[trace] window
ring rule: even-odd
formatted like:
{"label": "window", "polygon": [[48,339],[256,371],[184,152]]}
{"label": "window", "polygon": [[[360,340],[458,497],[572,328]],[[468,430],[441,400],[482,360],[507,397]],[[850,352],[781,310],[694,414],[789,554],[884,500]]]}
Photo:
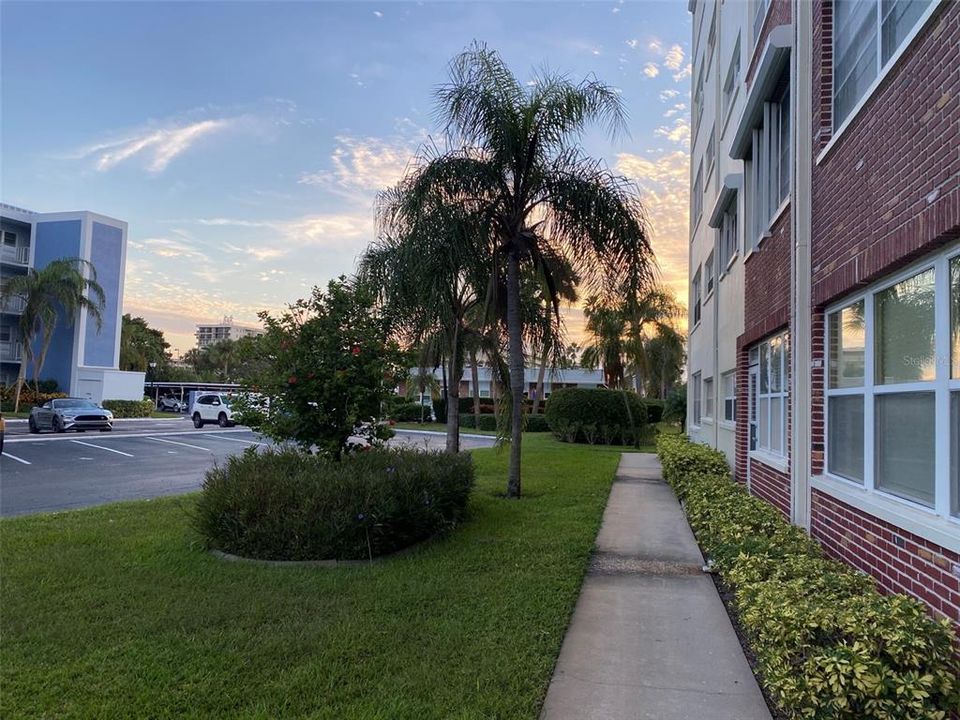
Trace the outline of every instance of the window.
{"label": "window", "polygon": [[692,214],[691,228],[695,228],[702,213],[702,200],[703,196],[702,177],[702,160],[698,167],[693,187],[691,200]]}
{"label": "window", "polygon": [[721,388],[723,395],[723,401],[724,405],[723,414],[723,420],[732,423],[736,421],[736,376],[735,371],[728,371],[721,376]]}
{"label": "window", "polygon": [[692,280],[691,293],[692,293],[691,302],[693,321],[694,327],[700,322],[701,316],[701,273],[699,267]]}
{"label": "window", "polygon": [[755,44],[758,40],[763,26],[770,0],[753,0],[754,4],[753,31],[753,40]]}
{"label": "window", "polygon": [[708,72],[712,63],[716,42],[716,16],[714,15],[710,28],[708,36],[706,54],[706,67]]}
{"label": "window", "polygon": [[693,393],[692,412],[692,421],[694,426],[700,426],[702,420],[701,413],[701,395],[702,391],[701,380],[701,373],[698,372],[693,375],[691,384]]}
{"label": "window", "polygon": [[713,378],[707,378],[703,380],[703,417],[710,419],[714,418],[714,387]]}
{"label": "window", "polygon": [[713,167],[715,158],[715,126],[711,126],[711,133],[707,145],[705,154],[708,177],[710,172]]}
{"label": "window", "polygon": [[827,314],[827,398],[826,469],[829,474],[862,484],[866,489],[928,507],[943,515],[960,516],[960,327],[960,258],[955,248]]}
{"label": "window", "polygon": [[720,263],[719,267],[722,272],[728,267],[731,259],[737,254],[739,247],[737,221],[737,206],[735,198],[723,215],[720,231],[720,239],[719,243],[720,251]]}
{"label": "window", "polygon": [[789,195],[791,182],[791,141],[790,88],[785,74],[778,85],[780,89],[774,96],[774,100],[764,104],[763,120],[760,126],[754,130],[749,173],[752,203],[752,226],[753,247],[758,246],[761,239],[767,232],[771,222]]}
{"label": "window", "polygon": [[866,94],[874,82],[933,4],[933,0],[837,0],[834,4],[834,45],[833,49],[834,127],[841,125]]}
{"label": "window", "polygon": [[0,325],[0,342],[7,343],[11,341],[11,330],[10,326]]}
{"label": "window", "polygon": [[704,274],[706,282],[706,297],[709,298],[714,288],[714,251],[711,251],[704,264]]}
{"label": "window", "polygon": [[786,444],[788,392],[787,370],[788,366],[788,341],[786,333],[781,333],[757,345],[750,354],[753,366],[750,373],[755,374],[757,380],[756,384],[751,384],[752,397],[751,402],[756,408],[752,411],[756,432],[750,448],[781,457],[786,455]]}
{"label": "window", "polygon": [[722,107],[722,117],[725,119],[732,106],[734,96],[739,85],[741,68],[741,60],[740,39],[738,34],[723,88]]}
{"label": "window", "polygon": [[8,247],[15,247],[17,243],[17,236],[15,232],[3,231],[3,244]]}
{"label": "window", "polygon": [[693,100],[694,110],[694,119],[692,129],[692,135],[695,139],[699,128],[703,113],[704,95],[703,96],[704,80],[704,69],[702,65],[697,78]]}

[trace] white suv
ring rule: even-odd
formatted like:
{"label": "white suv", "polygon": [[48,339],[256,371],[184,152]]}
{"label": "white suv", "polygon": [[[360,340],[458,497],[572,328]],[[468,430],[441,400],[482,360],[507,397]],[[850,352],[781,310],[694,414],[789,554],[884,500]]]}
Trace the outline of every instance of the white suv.
{"label": "white suv", "polygon": [[195,428],[202,428],[205,423],[214,422],[223,428],[234,426],[233,413],[228,395],[216,393],[199,394],[194,402],[191,415]]}

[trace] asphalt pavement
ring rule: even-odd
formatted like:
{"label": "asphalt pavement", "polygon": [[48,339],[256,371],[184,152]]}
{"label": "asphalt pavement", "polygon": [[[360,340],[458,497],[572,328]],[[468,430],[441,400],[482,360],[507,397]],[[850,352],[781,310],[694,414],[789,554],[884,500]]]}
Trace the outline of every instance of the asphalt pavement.
{"label": "asphalt pavement", "polygon": [[[4,453],[0,457],[0,515],[7,516],[64,510],[123,500],[144,499],[193,491],[199,488],[207,469],[246,448],[270,446],[271,442],[242,427],[223,429],[213,425],[196,430],[186,418],[117,421],[111,433],[95,432],[29,435],[25,422],[8,421]],[[391,443],[434,449],[443,447],[443,435],[401,429]],[[493,437],[462,437],[462,446],[466,449],[493,445]]]}

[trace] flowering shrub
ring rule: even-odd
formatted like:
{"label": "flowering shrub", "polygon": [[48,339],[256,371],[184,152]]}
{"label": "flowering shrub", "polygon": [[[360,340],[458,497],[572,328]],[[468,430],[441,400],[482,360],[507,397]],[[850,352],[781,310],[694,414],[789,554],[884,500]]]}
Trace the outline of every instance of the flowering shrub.
{"label": "flowering shrub", "polygon": [[155,407],[153,401],[149,399],[145,399],[140,401],[120,400],[104,400],[101,405],[106,409],[112,412],[115,418],[145,418],[150,416]]}
{"label": "flowering shrub", "polygon": [[733,589],[735,609],[757,659],[758,674],[767,690],[788,717],[818,720],[942,720],[960,708],[960,666],[954,653],[954,632],[949,622],[932,620],[920,602],[902,595],[880,595],[872,579],[839,562],[826,558],[820,546],[799,528],[786,522],[772,506],[752,496],[732,480],[723,454],[675,435],[660,435],[657,446],[664,474],[682,500],[691,526],[725,582]]}
{"label": "flowering shrub", "polygon": [[454,527],[465,518],[469,496],[474,483],[474,469],[469,455],[401,449],[375,449],[345,456],[339,461],[290,449],[258,452],[251,449],[208,471],[198,503],[194,524],[210,547],[241,556],[274,560],[362,559],[396,551]]}

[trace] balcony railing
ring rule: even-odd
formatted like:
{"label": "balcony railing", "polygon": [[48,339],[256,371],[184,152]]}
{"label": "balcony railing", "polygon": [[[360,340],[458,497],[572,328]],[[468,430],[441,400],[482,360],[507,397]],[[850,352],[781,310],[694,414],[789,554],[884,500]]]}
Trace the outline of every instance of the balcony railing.
{"label": "balcony railing", "polygon": [[0,300],[0,313],[4,313],[20,315],[24,312],[26,303],[25,299],[20,297],[10,297],[5,300]]}
{"label": "balcony railing", "polygon": [[21,347],[19,342],[4,342],[0,344],[0,361],[15,362],[21,361]]}
{"label": "balcony railing", "polygon": [[29,261],[29,246],[17,246],[13,247],[4,245],[0,247],[0,261],[22,265],[27,265]]}

